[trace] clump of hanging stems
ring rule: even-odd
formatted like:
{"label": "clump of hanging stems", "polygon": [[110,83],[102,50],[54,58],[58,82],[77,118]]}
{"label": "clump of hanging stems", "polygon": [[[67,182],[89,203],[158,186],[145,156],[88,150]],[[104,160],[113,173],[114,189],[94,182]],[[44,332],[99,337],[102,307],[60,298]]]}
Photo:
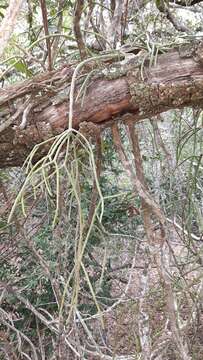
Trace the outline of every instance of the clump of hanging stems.
{"label": "clump of hanging stems", "polygon": [[[16,198],[9,216],[8,221],[10,223],[16,210],[20,205],[23,215],[27,217],[26,208],[26,194],[32,189],[33,197],[36,199],[39,194],[39,189],[46,197],[55,198],[54,213],[52,224],[53,229],[58,224],[61,215],[60,208],[61,185],[66,177],[68,186],[68,193],[70,197],[69,205],[70,209],[74,200],[77,205],[77,215],[78,223],[75,238],[75,252],[74,265],[65,283],[59,308],[59,320],[62,315],[66,296],[70,283],[73,283],[72,292],[69,308],[70,309],[66,325],[70,320],[72,315],[76,314],[80,285],[80,274],[82,270],[98,312],[101,313],[92,284],[83,262],[83,256],[96,218],[101,224],[104,208],[104,198],[101,191],[98,179],[93,149],[90,143],[83,134],[72,127],[73,119],[74,92],[77,75],[80,69],[88,62],[98,58],[87,59],[80,63],[76,68],[73,75],[70,90],[68,129],[61,134],[53,137],[35,146],[26,160],[24,166],[26,177],[23,185]],[[80,189],[80,171],[81,165],[87,166],[88,163],[88,168],[89,180],[95,185],[97,192],[97,202],[90,222],[87,228],[86,215],[82,207]],[[45,147],[49,147],[48,153],[44,156],[33,165],[34,160],[40,147]],[[83,154],[83,158],[78,157],[78,148],[79,146]],[[84,157],[86,164],[82,164]],[[104,59],[107,59],[105,54]]]}

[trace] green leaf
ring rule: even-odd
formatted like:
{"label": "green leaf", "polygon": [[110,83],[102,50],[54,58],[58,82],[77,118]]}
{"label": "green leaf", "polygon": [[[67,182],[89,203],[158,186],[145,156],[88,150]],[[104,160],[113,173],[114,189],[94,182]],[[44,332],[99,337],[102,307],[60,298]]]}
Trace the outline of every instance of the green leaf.
{"label": "green leaf", "polygon": [[33,75],[31,71],[29,69],[26,63],[22,60],[19,60],[17,63],[15,59],[13,59],[11,60],[10,61],[11,66],[13,63],[14,68],[20,73],[24,74],[28,77],[32,76]]}

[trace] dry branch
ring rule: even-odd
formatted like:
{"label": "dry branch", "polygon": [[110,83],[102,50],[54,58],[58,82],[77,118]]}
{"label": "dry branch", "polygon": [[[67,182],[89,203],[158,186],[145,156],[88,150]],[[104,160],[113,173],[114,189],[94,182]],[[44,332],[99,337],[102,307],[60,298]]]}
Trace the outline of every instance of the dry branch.
{"label": "dry branch", "polygon": [[10,0],[9,6],[8,7],[4,18],[1,24],[0,29],[0,58],[2,57],[4,50],[5,49],[7,45],[14,28],[18,14],[20,10],[23,0]]}

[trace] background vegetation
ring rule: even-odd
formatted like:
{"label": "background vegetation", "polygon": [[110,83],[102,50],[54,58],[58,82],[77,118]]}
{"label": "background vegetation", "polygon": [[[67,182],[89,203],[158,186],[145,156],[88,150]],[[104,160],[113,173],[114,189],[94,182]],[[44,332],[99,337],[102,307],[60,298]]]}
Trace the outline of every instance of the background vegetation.
{"label": "background vegetation", "polygon": [[[67,359],[167,359],[199,360],[203,358],[203,328],[202,317],[203,275],[202,266],[203,200],[202,129],[203,121],[201,108],[185,108],[181,110],[172,110],[134,125],[132,121],[120,119],[119,126],[114,125],[101,132],[96,127],[94,136],[71,128],[50,141],[49,153],[33,165],[32,160],[38,146],[32,151],[23,168],[2,169],[0,173],[0,199],[1,203],[0,244],[0,359],[32,359],[36,360]],[[12,36],[1,60],[1,88],[46,71],[59,68],[65,63],[78,63],[86,58],[101,54],[111,53],[117,49],[144,49],[148,52],[152,66],[156,64],[157,55],[181,44],[201,39],[203,10],[201,2],[183,1],[71,1],[65,0],[24,1]],[[0,4],[0,17],[3,21],[8,3],[2,0]]]}

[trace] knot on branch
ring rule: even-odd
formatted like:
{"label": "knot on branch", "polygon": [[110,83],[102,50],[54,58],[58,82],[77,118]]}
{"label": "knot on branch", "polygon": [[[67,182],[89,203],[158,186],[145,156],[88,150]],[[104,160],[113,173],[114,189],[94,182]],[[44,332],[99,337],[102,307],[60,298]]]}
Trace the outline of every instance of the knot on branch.
{"label": "knot on branch", "polygon": [[90,122],[87,122],[85,121],[81,123],[79,127],[80,132],[88,139],[91,138],[95,140],[98,140],[96,139],[100,138],[100,127],[94,123]]}

